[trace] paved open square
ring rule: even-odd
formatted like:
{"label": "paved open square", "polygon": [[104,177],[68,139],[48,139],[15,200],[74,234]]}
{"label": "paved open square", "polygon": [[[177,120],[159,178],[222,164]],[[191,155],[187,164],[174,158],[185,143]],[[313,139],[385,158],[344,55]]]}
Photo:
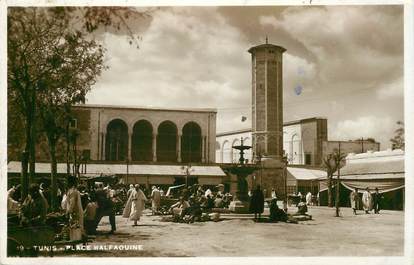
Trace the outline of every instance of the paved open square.
{"label": "paved open square", "polygon": [[117,231],[112,235],[104,233],[110,230],[108,219],[103,219],[98,229],[99,233],[90,246],[113,247],[124,245],[140,245],[140,249],[129,251],[122,250],[100,251],[71,251],[56,253],[57,255],[94,256],[127,256],[136,257],[141,256],[174,257],[193,256],[197,257],[204,256],[399,256],[403,255],[404,233],[404,212],[398,211],[383,211],[379,214],[366,214],[361,211],[355,216],[349,208],[341,208],[341,218],[334,217],[334,208],[320,207],[310,207],[310,213],[314,220],[301,222],[297,224],[283,223],[255,223],[251,218],[231,218],[216,222],[205,222],[190,224],[181,223],[161,222],[161,216],[153,216],[146,210],[138,226],[134,227],[121,216],[117,216]]}

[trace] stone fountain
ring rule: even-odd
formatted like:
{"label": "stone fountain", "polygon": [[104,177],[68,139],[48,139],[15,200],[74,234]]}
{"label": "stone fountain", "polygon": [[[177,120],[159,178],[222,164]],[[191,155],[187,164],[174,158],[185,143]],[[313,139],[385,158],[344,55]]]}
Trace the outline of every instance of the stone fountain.
{"label": "stone fountain", "polygon": [[259,168],[252,165],[246,165],[244,155],[244,151],[252,148],[251,146],[247,146],[243,145],[243,139],[241,139],[241,144],[237,146],[233,146],[233,148],[240,151],[239,164],[225,168],[223,170],[233,175],[237,176],[237,190],[236,195],[234,199],[230,204],[229,208],[232,212],[239,213],[249,213],[249,205],[250,203],[248,193],[248,185],[246,177],[251,174]]}

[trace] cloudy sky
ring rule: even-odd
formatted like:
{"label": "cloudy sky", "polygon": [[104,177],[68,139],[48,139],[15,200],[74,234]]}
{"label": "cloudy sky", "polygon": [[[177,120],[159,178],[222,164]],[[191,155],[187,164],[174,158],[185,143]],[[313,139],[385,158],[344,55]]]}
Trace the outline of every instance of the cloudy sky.
{"label": "cloudy sky", "polygon": [[[104,33],[101,37],[107,50],[106,61],[109,68],[101,77],[88,96],[88,103],[161,107],[204,108],[216,108],[218,112],[217,125],[218,132],[251,127],[251,58],[247,50],[252,46],[264,43],[267,34],[270,43],[282,46],[288,50],[284,55],[284,120],[288,121],[312,117],[324,117],[328,119],[328,140],[345,140],[372,137],[381,142],[381,149],[390,148],[389,140],[396,128],[395,122],[403,119],[403,6],[323,6],[316,7],[166,7],[151,11],[151,18],[142,18],[131,23],[132,30],[141,37],[139,49],[129,44],[126,37],[121,34]],[[241,116],[248,116],[247,121],[241,123]]]}

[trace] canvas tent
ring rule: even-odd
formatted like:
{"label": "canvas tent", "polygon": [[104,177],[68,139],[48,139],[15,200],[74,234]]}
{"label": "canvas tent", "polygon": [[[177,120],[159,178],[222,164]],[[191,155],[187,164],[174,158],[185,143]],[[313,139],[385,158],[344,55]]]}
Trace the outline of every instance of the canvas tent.
{"label": "canvas tent", "polygon": [[[404,168],[404,151],[400,150],[386,150],[388,151],[372,152],[357,154],[349,154],[346,159],[346,163],[344,167],[340,169],[340,180],[341,184],[340,191],[340,204],[343,206],[349,206],[349,193],[357,187],[361,194],[367,187],[372,193],[376,187],[384,197],[384,203],[383,208],[394,209],[403,209],[404,197],[404,179],[405,175]],[[327,184],[326,177],[320,178],[320,205],[327,205]],[[334,175],[334,181],[337,177],[337,171]]]}

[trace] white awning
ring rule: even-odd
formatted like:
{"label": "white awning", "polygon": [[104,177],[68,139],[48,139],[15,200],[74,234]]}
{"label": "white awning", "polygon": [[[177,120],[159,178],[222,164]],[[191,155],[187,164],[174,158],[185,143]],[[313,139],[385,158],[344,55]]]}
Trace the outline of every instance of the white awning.
{"label": "white awning", "polygon": [[[92,163],[86,165],[86,171],[84,174],[89,176],[96,175],[127,175],[127,171],[129,175],[141,175],[145,176],[148,175],[171,176],[186,176],[186,166],[176,165],[141,165],[133,164],[135,165],[117,164],[100,164]],[[191,166],[188,171],[190,176],[201,176],[222,177],[226,175],[219,166]],[[21,173],[21,162],[17,161],[11,161],[8,165],[8,173]],[[50,173],[51,170],[50,163],[36,163],[36,173]],[[57,163],[57,174],[64,174],[67,172],[65,163]]]}
{"label": "white awning", "polygon": [[287,167],[288,176],[288,180],[289,178],[293,178],[296,180],[316,180],[324,176],[326,176],[326,172],[321,170],[309,169],[305,168],[291,167]]}

